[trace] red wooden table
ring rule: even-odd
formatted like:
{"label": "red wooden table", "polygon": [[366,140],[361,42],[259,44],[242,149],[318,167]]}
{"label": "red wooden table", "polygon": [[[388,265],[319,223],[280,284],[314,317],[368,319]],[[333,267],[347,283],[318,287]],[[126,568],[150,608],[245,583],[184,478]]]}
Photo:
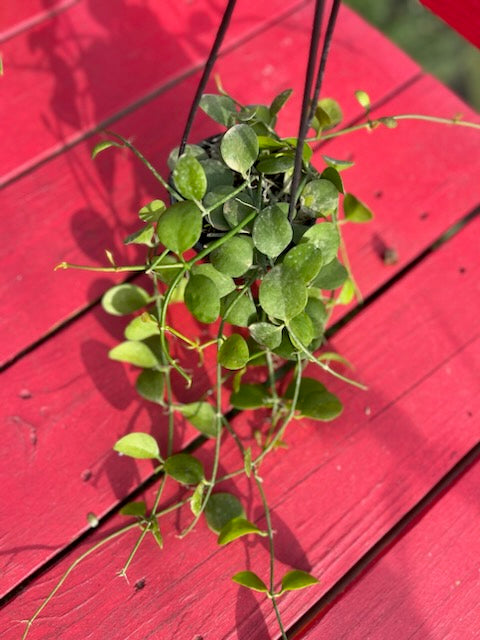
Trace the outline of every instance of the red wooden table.
{"label": "red wooden table", "polygon": [[[176,144],[224,3],[211,0],[117,0],[28,0],[0,9],[1,47],[5,70],[2,80],[1,213],[1,325],[2,399],[0,588],[5,603],[0,615],[0,638],[21,638],[24,624],[75,557],[126,519],[115,515],[115,508],[153,474],[150,463],[128,461],[111,452],[113,443],[126,432],[145,429],[162,440],[164,418],[138,399],[131,387],[131,372],[108,360],[107,351],[123,333],[123,322],[105,316],[97,301],[115,278],[80,272],[51,272],[57,262],[103,264],[105,247],[124,262],[135,255],[121,241],[134,228],[137,209],[159,194],[157,186],[129,156],[121,153],[89,160],[97,129],[107,126],[130,138],[163,170],[167,151]],[[463,639],[480,638],[480,543],[478,539],[480,402],[479,132],[412,121],[392,130],[362,131],[326,144],[315,152],[356,159],[348,177],[350,189],[376,210],[373,224],[346,232],[353,268],[368,304],[335,335],[331,345],[355,364],[355,376],[370,387],[367,392],[329,382],[347,407],[340,420],[320,426],[304,420],[287,431],[288,451],[276,450],[264,463],[265,490],[273,509],[278,574],[294,565],[320,577],[320,586],[284,596],[279,607],[293,638]],[[30,630],[30,639],[258,639],[279,637],[270,603],[231,582],[230,576],[247,566],[268,571],[266,545],[248,540],[219,551],[214,537],[202,523],[187,541],[175,537],[189,517],[187,512],[166,517],[164,551],[148,539],[131,565],[128,582],[115,576],[131,550],[136,534],[118,539],[78,566]],[[296,92],[280,123],[283,133],[296,131],[313,3],[302,0],[240,1],[217,67],[225,87],[242,102],[265,102],[287,87]],[[361,87],[372,96],[374,115],[414,112],[479,119],[463,103],[349,10],[342,8],[326,74],[323,95],[333,95],[343,104],[346,122],[355,123],[363,115],[352,94]],[[244,479],[234,485],[248,507],[248,517],[262,524],[260,507]],[[192,139],[200,139],[215,129],[200,115]],[[175,443],[177,450],[191,442],[196,434],[186,426]],[[384,248],[395,248],[399,261],[385,265]],[[235,419],[239,430],[256,417],[244,412]],[[236,464],[236,449],[226,450],[224,464]],[[89,529],[88,512],[100,518],[99,529]],[[458,233],[443,236],[460,222],[464,225]],[[208,458],[209,442],[197,454]]]}

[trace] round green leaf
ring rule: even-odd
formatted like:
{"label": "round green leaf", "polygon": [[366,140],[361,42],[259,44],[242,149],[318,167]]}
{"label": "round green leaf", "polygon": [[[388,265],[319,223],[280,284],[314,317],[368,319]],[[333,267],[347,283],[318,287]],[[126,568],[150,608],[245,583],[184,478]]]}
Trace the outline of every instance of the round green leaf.
{"label": "round green leaf", "polygon": [[138,502],[130,502],[123,506],[120,510],[121,515],[138,517],[142,517],[146,515],[146,504],[142,500]]}
{"label": "round green leaf", "polygon": [[125,245],[132,244],[143,244],[150,247],[153,246],[153,239],[154,229],[150,223],[149,225],[143,227],[139,230],[133,233],[126,237],[123,241]]}
{"label": "round green leaf", "polygon": [[231,126],[236,121],[237,112],[235,102],[230,97],[221,95],[211,94],[204,94],[200,101],[200,108],[211,118],[215,121],[227,127]]}
{"label": "round green leaf", "polygon": [[340,106],[338,102],[331,98],[323,98],[318,101],[318,106],[323,112],[327,114],[329,122],[324,124],[323,129],[325,130],[333,127],[340,123],[343,117],[342,111]]}
{"label": "round green leaf", "polygon": [[204,511],[208,527],[215,533],[218,534],[228,522],[234,518],[246,516],[239,500],[233,495],[229,493],[214,493],[211,494]]}
{"label": "round green leaf", "polygon": [[166,209],[165,203],[163,201],[156,199],[151,202],[140,209],[138,214],[141,220],[145,222],[157,222],[160,217]]}
{"label": "round green leaf", "polygon": [[228,240],[210,254],[210,260],[214,267],[223,274],[233,277],[240,277],[249,269],[252,264],[253,258],[252,240],[242,235],[238,235]]}
{"label": "round green leaf", "polygon": [[355,96],[360,105],[368,111],[370,109],[371,105],[371,101],[369,96],[365,91],[361,90],[357,90],[356,92],[355,90]]}
{"label": "round green leaf", "polygon": [[255,247],[262,253],[271,258],[275,258],[288,246],[292,239],[293,235],[292,227],[288,217],[288,205],[284,204],[280,205],[274,204],[263,209],[256,218],[253,228],[252,236]]}
{"label": "round green leaf", "polygon": [[181,405],[177,407],[178,411],[199,431],[208,437],[215,437],[217,433],[217,428],[216,413],[214,407],[207,402],[200,401]]}
{"label": "round green leaf", "polygon": [[195,264],[191,270],[192,275],[202,275],[208,277],[213,281],[217,289],[219,297],[221,298],[235,290],[235,284],[232,279],[232,278],[220,272],[210,263]]}
{"label": "round green leaf", "polygon": [[337,304],[341,304],[348,305],[353,299],[355,295],[355,288],[353,282],[350,278],[348,278],[343,285],[339,295],[336,302]]}
{"label": "round green leaf", "polygon": [[278,265],[265,275],[259,289],[259,300],[262,307],[269,316],[284,320],[288,320],[296,316],[304,309],[307,302],[307,290],[303,281],[295,271],[283,265]]}
{"label": "round green leaf", "polygon": [[110,350],[108,355],[111,359],[132,364],[147,369],[157,366],[159,362],[156,356],[153,352],[144,342],[138,341],[132,341],[128,340],[121,343]]}
{"label": "round green leaf", "polygon": [[207,181],[207,191],[210,192],[220,186],[228,186],[232,187],[234,180],[234,174],[222,161],[210,158],[200,162],[204,170]]}
{"label": "round green leaf", "polygon": [[336,257],[340,242],[339,233],[334,223],[328,222],[320,222],[307,230],[302,237],[301,243],[308,242],[321,251],[324,265],[326,265]]}
{"label": "round green leaf", "polygon": [[192,314],[200,321],[207,324],[214,322],[218,318],[220,311],[220,298],[219,293],[215,284],[210,278],[204,275],[192,275],[188,281],[184,293],[185,304]]}
{"label": "round green leaf", "polygon": [[148,313],[144,313],[136,317],[126,326],[124,334],[127,340],[142,340],[153,335],[159,335],[160,332],[158,326],[157,320]]}
{"label": "round green leaf", "polygon": [[180,453],[171,456],[166,459],[164,465],[164,470],[166,474],[183,484],[190,485],[196,485],[205,479],[205,477],[203,465],[201,461],[189,454],[184,453]]}
{"label": "round green leaf", "polygon": [[[223,211],[224,216],[231,228],[235,227],[255,208],[252,202],[250,195],[242,192],[224,204]],[[250,223],[246,225],[247,230],[254,223]]]}
{"label": "round green leaf", "polygon": [[164,373],[150,369],[146,369],[140,373],[136,381],[136,390],[142,397],[152,402],[159,404],[163,404],[164,380]]}
{"label": "round green leaf", "polygon": [[156,264],[153,270],[160,280],[166,284],[171,285],[183,267],[176,257],[171,254],[168,254],[156,262]]}
{"label": "round green leaf", "polygon": [[230,402],[232,406],[238,409],[253,409],[262,407],[267,405],[269,398],[263,385],[259,384],[249,384],[240,384],[238,390],[233,392],[230,397]]}
{"label": "round green leaf", "polygon": [[343,285],[348,277],[348,272],[344,265],[340,263],[338,259],[334,258],[331,262],[323,266],[318,275],[315,279],[313,284],[321,289],[328,290],[333,290]]}
{"label": "round green leaf", "polygon": [[220,149],[223,160],[230,168],[244,175],[256,160],[259,152],[259,148],[257,136],[251,127],[245,124],[239,124],[230,128],[224,135],[222,139]]}
{"label": "round green leaf", "polygon": [[240,585],[255,591],[264,592],[268,592],[268,589],[264,582],[254,573],[250,571],[242,571],[235,574],[232,578],[232,580]]}
{"label": "round green leaf", "polygon": [[192,512],[194,516],[198,516],[201,512],[204,491],[205,489],[205,484],[202,482],[200,482],[195,489],[192,495],[190,502],[190,507]]}
{"label": "round green leaf", "polygon": [[281,582],[282,592],[302,589],[319,583],[319,580],[310,574],[304,571],[300,570],[293,570],[286,573],[283,577]]}
{"label": "round green leaf", "polygon": [[[296,407],[300,414],[306,417],[321,421],[330,421],[337,417],[342,412],[343,407],[339,399],[333,394],[327,391],[324,385],[312,378],[304,377],[301,381],[298,399]],[[286,392],[285,396],[288,400],[293,398],[295,384],[292,382],[289,386]]]}
{"label": "round green leaf", "polygon": [[303,190],[300,198],[303,209],[315,217],[324,216],[326,217],[336,212],[338,205],[338,199],[339,195],[337,187],[328,180],[319,178],[308,182]]}
{"label": "round green leaf", "polygon": [[276,96],[272,102],[270,108],[270,113],[275,116],[283,107],[287,101],[290,97],[293,91],[292,89],[286,89]]}
{"label": "round green leaf", "polygon": [[256,167],[259,172],[266,174],[274,174],[285,173],[294,167],[294,153],[284,153],[283,154],[271,155],[259,161]]}
{"label": "round green leaf", "polygon": [[314,338],[317,339],[323,336],[326,320],[327,322],[328,314],[326,307],[322,301],[312,297],[309,297],[307,304],[305,308],[305,313],[309,316],[312,323]]}
{"label": "round green leaf", "polygon": [[240,296],[236,290],[221,299],[221,315],[226,321],[235,326],[246,327],[248,326],[257,319],[256,308],[254,303],[250,296],[248,291],[244,291]]}
{"label": "round green leaf", "polygon": [[284,265],[298,274],[306,284],[315,278],[321,269],[323,262],[321,251],[312,244],[307,243],[294,246],[285,256],[283,263]]}
{"label": "round green leaf", "polygon": [[262,346],[272,350],[280,345],[282,338],[282,326],[278,326],[265,322],[257,322],[259,323],[254,323],[249,326],[249,330],[252,337],[256,342]]}
{"label": "round green leaf", "polygon": [[118,440],[113,447],[114,450],[121,454],[138,459],[155,459],[159,457],[159,448],[155,439],[150,434],[139,432],[128,434]]}
{"label": "round green leaf", "polygon": [[243,368],[247,363],[249,359],[249,351],[247,343],[241,335],[232,333],[222,345],[219,351],[218,358],[219,363],[224,367],[231,370],[235,370]]}
{"label": "round green leaf", "polygon": [[151,298],[144,289],[136,285],[126,283],[112,287],[102,296],[102,307],[107,313],[118,316],[129,314],[147,305]]}
{"label": "round green leaf", "polygon": [[262,536],[268,535],[259,529],[256,525],[242,517],[237,517],[229,521],[221,530],[217,542],[220,545],[224,545],[243,536],[253,533]]}
{"label": "round green leaf", "polygon": [[197,205],[190,201],[176,202],[164,212],[160,218],[157,225],[157,232],[160,242],[167,248],[179,255],[194,246],[200,238],[202,227],[202,215],[200,210]]}
{"label": "round green leaf", "polygon": [[298,345],[298,341],[302,347],[307,347],[315,337],[313,324],[309,316],[305,311],[290,320],[288,324],[288,328],[292,344]]}
{"label": "round green leaf", "polygon": [[184,154],[177,161],[173,174],[174,183],[180,194],[189,200],[195,200],[200,201],[205,195],[207,187],[207,180],[204,169],[198,160],[194,157],[188,154]]}
{"label": "round green leaf", "polygon": [[369,208],[352,194],[348,193],[345,196],[343,203],[343,207],[345,215],[345,218],[351,222],[361,223],[368,222],[373,219],[373,214]]}
{"label": "round green leaf", "polygon": [[[199,160],[207,159],[207,154],[204,148],[198,145],[192,144],[187,144],[182,155],[186,154],[196,158]],[[167,162],[169,168],[172,173],[178,160],[179,147],[175,147],[170,153]]]}
{"label": "round green leaf", "polygon": [[338,170],[333,167],[329,166],[321,173],[321,178],[330,182],[334,185],[338,192],[343,194],[345,193],[344,188],[343,182],[340,174]]}

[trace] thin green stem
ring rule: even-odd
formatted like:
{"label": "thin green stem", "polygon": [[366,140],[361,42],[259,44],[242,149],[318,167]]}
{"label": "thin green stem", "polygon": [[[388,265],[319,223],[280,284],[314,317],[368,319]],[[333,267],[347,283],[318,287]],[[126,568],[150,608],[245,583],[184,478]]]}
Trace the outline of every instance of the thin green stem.
{"label": "thin green stem", "polygon": [[144,265],[116,266],[106,267],[87,265],[82,265],[74,264],[66,262],[62,262],[55,266],[53,270],[68,269],[74,269],[87,271],[104,272],[137,272],[146,270],[147,267]]}
{"label": "thin green stem", "polygon": [[359,287],[355,279],[352,271],[350,262],[346,246],[340,227],[337,223],[337,229],[339,234],[340,242],[340,251],[342,259],[343,264],[347,270],[349,279],[352,283],[357,300],[360,304],[363,303],[363,296]]}

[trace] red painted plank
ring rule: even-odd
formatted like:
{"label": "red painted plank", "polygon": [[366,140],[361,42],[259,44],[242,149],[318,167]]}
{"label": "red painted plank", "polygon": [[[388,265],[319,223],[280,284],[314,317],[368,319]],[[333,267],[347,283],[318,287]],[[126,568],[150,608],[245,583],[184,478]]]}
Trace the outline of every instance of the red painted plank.
{"label": "red painted plank", "polygon": [[[52,266],[62,261],[99,264],[104,263],[104,248],[113,250],[119,264],[133,256],[122,244],[123,238],[135,229],[136,211],[153,197],[159,197],[158,185],[130,155],[113,152],[100,157],[93,163],[89,158],[93,140],[79,145],[3,190],[0,229],[1,237],[22,237],[22,253],[4,242],[0,250],[2,264],[0,329],[4,338],[0,353],[0,362],[5,362],[82,308],[99,294],[96,275],[63,272],[52,274]],[[227,88],[244,101],[268,101],[278,92],[290,86],[295,87],[296,95],[286,110],[282,125],[284,131],[296,131],[302,79],[297,70],[303,67],[306,54],[311,8],[294,14],[223,58],[218,67]],[[353,97],[360,78],[365,78],[362,85],[371,89],[377,99],[382,99],[416,74],[418,68],[403,54],[351,12],[346,10],[342,13],[325,80],[326,95],[335,95],[343,102],[347,120],[359,115],[359,107]],[[178,143],[188,107],[198,75],[178,85],[116,124],[115,129],[132,139],[160,169],[164,169],[166,153]],[[199,116],[192,140],[197,140],[214,130],[211,124]],[[444,90],[439,90],[438,97],[448,110],[461,108]],[[371,58],[372,49],[382,54],[373,67]],[[351,65],[352,46],[355,41],[355,69]],[[35,295],[35,316],[30,313],[32,295]],[[15,325],[7,320],[13,313],[16,319]],[[258,52],[263,52],[262,64],[258,64]],[[25,256],[34,256],[36,260],[25,262]],[[160,140],[152,131],[163,131]],[[245,75],[246,64],[251,71]]]}
{"label": "red painted plank", "polygon": [[475,45],[480,48],[480,8],[478,0],[457,0],[454,4],[449,0],[421,0],[422,3]]}
{"label": "red painted plank", "polygon": [[478,531],[478,506],[480,498],[480,463],[477,463],[403,536],[348,589],[306,632],[299,634],[298,639],[350,640],[394,638],[398,640],[444,640],[448,638],[461,638],[467,640],[478,638],[480,614],[480,579],[478,567],[478,558],[480,554]]}
{"label": "red painted plank", "polygon": [[[31,29],[6,43],[3,52],[5,67],[10,70],[2,80],[3,101],[0,110],[0,120],[9,124],[4,136],[0,160],[0,182],[7,181],[75,141],[99,124],[114,116],[152,92],[158,92],[198,67],[207,56],[225,4],[199,0],[194,3],[183,0],[149,0],[140,4],[117,2],[114,8],[109,0],[83,0],[50,20]],[[246,0],[240,0],[224,46],[229,47],[267,25],[275,14],[282,15],[303,2],[296,0],[286,2],[261,0],[253,6]]]}
{"label": "red painted plank", "polygon": [[[480,397],[476,372],[480,367],[480,338],[476,308],[469,302],[479,294],[478,236],[480,225],[480,218],[416,268],[338,334],[333,345],[356,362],[356,375],[371,386],[368,393],[332,384],[347,404],[344,416],[337,421],[323,426],[306,421],[292,426],[287,435],[289,452],[277,451],[262,466],[266,491],[276,515],[278,574],[291,565],[311,571],[322,579],[318,588],[287,595],[280,606],[288,625],[327,590],[435,484],[479,439]],[[247,566],[266,576],[268,558],[264,544],[233,544],[228,551],[218,550],[203,524],[187,542],[176,539],[175,534],[190,518],[186,511],[179,522],[174,516],[164,523],[166,543],[162,553],[149,542],[130,568],[130,584],[112,577],[128,554],[135,537],[115,543],[78,568],[34,628],[30,638],[55,639],[60,624],[66,640],[81,640],[93,627],[98,637],[137,640],[148,637],[218,637],[235,639],[275,637],[276,627],[268,603],[258,604],[259,599],[233,585],[228,577]],[[9,630],[5,638],[18,637],[20,620],[29,616],[79,550],[36,581],[5,608],[0,619]],[[242,481],[237,484],[251,518],[260,517],[254,490]],[[235,448],[226,446],[224,465],[240,464]],[[243,416],[236,424],[251,429],[251,417]],[[136,592],[135,583],[144,578],[146,588]],[[442,287],[436,286],[442,273]]]}
{"label": "red painted plank", "polygon": [[56,13],[78,1],[79,0],[23,0],[20,2],[3,2],[0,8],[0,44],[20,32],[31,26],[49,18]]}

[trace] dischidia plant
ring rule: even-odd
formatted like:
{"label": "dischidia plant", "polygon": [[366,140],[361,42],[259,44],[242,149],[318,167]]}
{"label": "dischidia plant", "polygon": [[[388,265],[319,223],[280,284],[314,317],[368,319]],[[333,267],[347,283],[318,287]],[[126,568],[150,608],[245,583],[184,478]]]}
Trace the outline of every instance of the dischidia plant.
{"label": "dischidia plant", "polygon": [[[299,133],[298,137],[280,137],[275,130],[277,115],[292,93],[283,90],[269,105],[241,105],[218,84],[219,94],[202,94],[234,5],[230,1],[192,107],[182,145],[169,155],[170,177],[162,176],[128,140],[113,133],[93,148],[93,157],[111,147],[129,148],[169,192],[170,203],[155,199],[139,211],[139,229],[124,241],[145,246],[145,263],[119,266],[107,250],[108,266],[98,268],[61,263],[58,268],[77,268],[111,272],[144,272],[150,279],[150,290],[131,282],[114,286],[103,295],[102,306],[109,314],[132,317],[125,328],[125,340],[110,350],[110,358],[138,367],[137,392],[147,401],[160,405],[168,415],[168,435],[165,451],[149,433],[132,432],[114,443],[114,449],[122,455],[155,461],[159,485],[153,505],[131,501],[119,512],[134,520],[91,547],[73,563],[28,622],[24,635],[79,562],[109,541],[137,527],[140,536],[120,572],[124,577],[145,536],[152,535],[163,548],[161,516],[176,509],[191,508],[191,522],[181,534],[184,538],[203,516],[221,546],[249,534],[269,538],[270,574],[265,577],[241,568],[231,579],[246,588],[264,593],[271,600],[283,639],[287,637],[276,601],[286,592],[309,587],[319,582],[312,574],[293,568],[277,581],[274,574],[274,534],[260,466],[271,451],[284,445],[285,432],[292,420],[306,417],[320,421],[334,420],[342,411],[341,401],[316,379],[303,374],[306,366],[312,362],[324,372],[363,389],[362,385],[337,371],[338,364],[347,364],[343,357],[331,352],[316,353],[325,341],[326,328],[335,306],[349,304],[355,295],[361,298],[349,265],[341,231],[343,224],[368,222],[373,216],[369,208],[345,188],[341,172],[354,164],[323,155],[321,168],[311,165],[312,144],[362,128],[396,127],[401,119],[416,118],[480,128],[474,123],[409,114],[370,119],[370,99],[364,90],[355,93],[366,114],[365,123],[341,130],[341,108],[332,98],[317,99],[339,1],[334,3],[312,94],[321,3],[316,8]],[[215,352],[215,385],[194,402],[182,403],[172,395],[172,375],[180,375],[188,386],[204,372],[193,361],[187,370],[175,356],[179,343],[195,354],[201,365],[205,351]],[[175,414],[180,414],[205,437],[214,439],[213,456],[208,468],[193,454],[173,451]],[[222,482],[243,474],[255,483],[264,509],[265,530],[247,518],[239,498],[222,490]],[[197,105],[227,131],[198,145],[185,145]],[[193,317],[210,331],[215,322],[216,334],[203,343],[197,335],[185,335],[175,324],[175,311],[170,313],[172,303],[182,301]],[[238,435],[230,418],[238,411],[262,409],[262,420],[253,442]],[[243,466],[219,475],[223,442],[232,437],[243,458]],[[185,490],[185,498],[172,505],[161,505],[166,482],[178,482]],[[253,383],[248,374],[253,366],[256,372]]]}

